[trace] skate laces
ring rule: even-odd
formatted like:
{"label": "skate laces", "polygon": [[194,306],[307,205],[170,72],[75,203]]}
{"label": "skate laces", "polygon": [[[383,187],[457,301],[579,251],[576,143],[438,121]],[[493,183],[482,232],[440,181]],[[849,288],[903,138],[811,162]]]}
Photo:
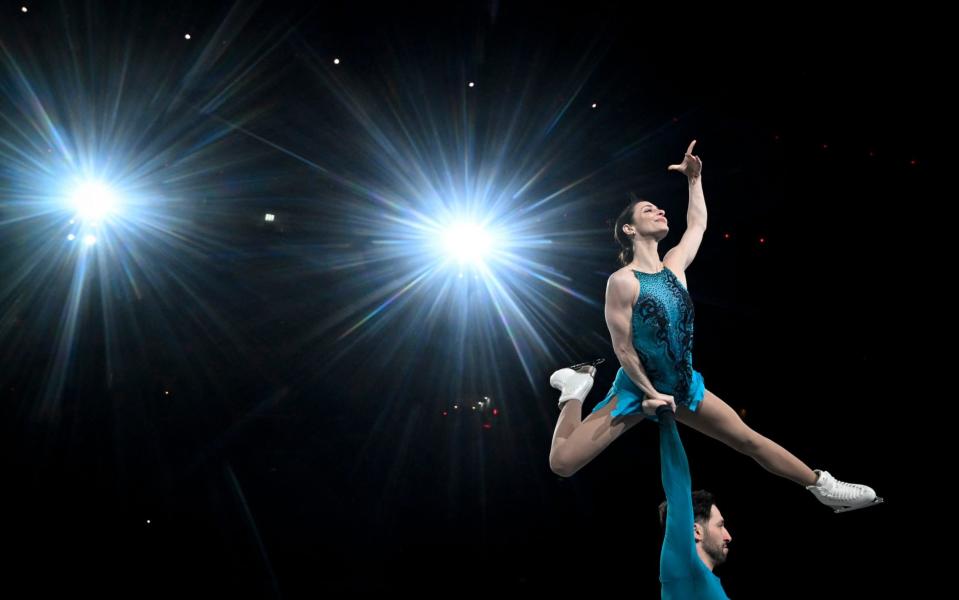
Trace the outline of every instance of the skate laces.
{"label": "skate laces", "polygon": [[848,500],[857,499],[865,495],[865,486],[843,482],[834,478],[831,493],[831,495],[840,500]]}

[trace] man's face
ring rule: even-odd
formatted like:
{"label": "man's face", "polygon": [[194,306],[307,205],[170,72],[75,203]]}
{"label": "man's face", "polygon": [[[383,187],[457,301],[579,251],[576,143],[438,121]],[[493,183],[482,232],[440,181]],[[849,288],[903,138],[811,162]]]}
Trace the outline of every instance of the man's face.
{"label": "man's face", "polygon": [[703,549],[711,558],[717,566],[725,562],[728,555],[728,546],[732,539],[730,533],[726,528],[724,519],[718,508],[714,504],[711,508],[710,520],[705,524],[697,524],[701,533],[700,539]]}

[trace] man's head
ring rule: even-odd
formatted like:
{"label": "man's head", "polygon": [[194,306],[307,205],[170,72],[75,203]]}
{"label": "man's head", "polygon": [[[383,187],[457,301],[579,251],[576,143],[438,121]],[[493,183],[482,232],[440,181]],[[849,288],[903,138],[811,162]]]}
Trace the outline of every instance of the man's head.
{"label": "man's head", "polygon": [[[728,554],[728,546],[732,538],[725,526],[724,518],[716,505],[712,494],[703,490],[698,490],[692,493],[693,512],[694,516],[693,534],[697,546],[697,550],[706,565],[711,569],[725,562]],[[661,522],[665,527],[667,506],[665,501],[659,507]]]}

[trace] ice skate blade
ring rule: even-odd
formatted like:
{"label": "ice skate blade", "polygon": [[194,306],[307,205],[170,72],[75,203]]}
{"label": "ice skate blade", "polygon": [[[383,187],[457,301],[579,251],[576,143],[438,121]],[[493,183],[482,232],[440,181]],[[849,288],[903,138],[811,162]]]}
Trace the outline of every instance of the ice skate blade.
{"label": "ice skate blade", "polygon": [[836,513],[841,513],[848,512],[870,507],[875,506],[884,502],[883,498],[877,496],[871,503],[855,507],[843,507],[835,508],[834,511]]}

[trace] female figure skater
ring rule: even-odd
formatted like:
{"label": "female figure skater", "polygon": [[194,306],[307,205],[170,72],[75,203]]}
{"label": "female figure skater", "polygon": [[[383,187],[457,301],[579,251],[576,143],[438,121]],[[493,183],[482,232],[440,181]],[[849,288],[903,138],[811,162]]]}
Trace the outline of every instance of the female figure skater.
{"label": "female figure skater", "polygon": [[660,260],[658,244],[669,233],[665,213],[650,202],[634,198],[616,220],[615,237],[622,247],[619,260],[624,266],[609,277],[606,291],[605,316],[615,353],[621,365],[610,391],[585,420],[581,418],[583,400],[592,387],[597,361],[561,369],[551,374],[550,384],[561,392],[559,404],[561,410],[553,436],[549,458],[550,468],[561,477],[571,476],[605,449],[611,442],[645,418],[657,419],[642,412],[643,399],[667,401],[677,420],[755,459],[764,469],[808,488],[821,502],[840,512],[866,507],[882,501],[870,487],[838,481],[825,471],[814,471],[781,446],[750,429],[726,403],[704,387],[703,376],[692,367],[693,325],[693,304],[687,290],[685,273],[698,251],[708,221],[701,177],[702,161],[692,154],[695,140],[689,146],[682,163],[667,168],[688,178],[689,197],[686,229],[679,243]]}

